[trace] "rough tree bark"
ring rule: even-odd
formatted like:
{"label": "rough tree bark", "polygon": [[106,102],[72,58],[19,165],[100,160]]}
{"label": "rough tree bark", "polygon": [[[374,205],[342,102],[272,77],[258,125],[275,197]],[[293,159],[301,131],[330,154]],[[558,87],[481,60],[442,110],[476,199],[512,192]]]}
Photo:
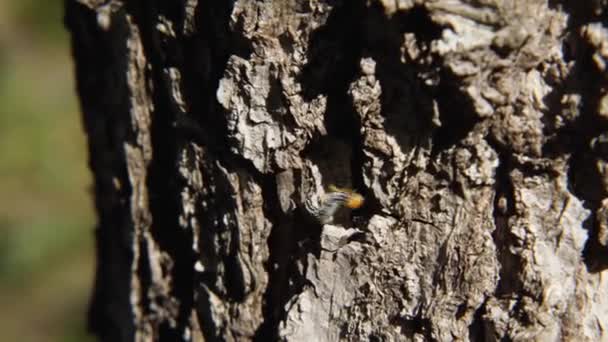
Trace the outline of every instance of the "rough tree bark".
{"label": "rough tree bark", "polygon": [[[381,341],[608,340],[608,247],[608,12],[606,0],[585,1],[497,0],[383,0],[167,1],[153,0],[67,0],[65,21],[72,35],[78,89],[89,146],[98,214],[97,239],[98,267],[89,320],[91,331],[107,341],[189,340],[200,341]],[[322,226],[307,218],[302,202],[323,192],[329,184],[355,188],[367,198],[364,208],[339,215],[334,223]]]}

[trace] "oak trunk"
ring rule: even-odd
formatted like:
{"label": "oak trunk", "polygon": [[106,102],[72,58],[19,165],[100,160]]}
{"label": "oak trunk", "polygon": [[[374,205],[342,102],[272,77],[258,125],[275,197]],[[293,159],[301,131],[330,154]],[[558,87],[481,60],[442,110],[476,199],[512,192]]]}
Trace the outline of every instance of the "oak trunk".
{"label": "oak trunk", "polygon": [[[338,0],[181,0],[66,0],[66,24],[71,33],[78,91],[88,143],[97,212],[97,275],[88,318],[91,330],[104,341],[531,341],[608,341],[608,5],[605,0],[574,1]],[[302,203],[333,185],[354,189],[366,198],[361,209],[339,212],[332,224],[321,225],[309,217]]]}

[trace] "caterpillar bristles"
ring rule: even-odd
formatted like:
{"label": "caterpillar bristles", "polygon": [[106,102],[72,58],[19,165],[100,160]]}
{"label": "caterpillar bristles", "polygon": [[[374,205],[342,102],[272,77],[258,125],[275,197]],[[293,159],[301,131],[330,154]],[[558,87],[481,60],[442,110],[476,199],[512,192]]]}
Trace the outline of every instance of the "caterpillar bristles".
{"label": "caterpillar bristles", "polygon": [[329,192],[324,195],[321,200],[316,201],[312,198],[307,199],[305,203],[305,208],[309,214],[315,218],[320,224],[327,224],[332,222],[335,214],[339,208],[344,207],[352,209],[360,208],[364,202],[364,197],[360,194],[350,189],[339,188],[332,184],[328,188]]}

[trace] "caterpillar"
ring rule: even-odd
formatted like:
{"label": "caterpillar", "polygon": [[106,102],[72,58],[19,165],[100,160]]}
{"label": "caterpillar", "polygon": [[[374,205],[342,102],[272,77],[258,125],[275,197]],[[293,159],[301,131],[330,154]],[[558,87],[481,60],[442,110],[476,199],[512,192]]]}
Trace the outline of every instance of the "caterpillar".
{"label": "caterpillar", "polygon": [[304,204],[306,211],[320,223],[323,224],[327,224],[332,222],[335,214],[339,208],[344,207],[352,209],[360,208],[364,202],[364,197],[350,189],[344,189],[329,185],[329,192],[322,196],[320,199],[312,197],[307,199]]}

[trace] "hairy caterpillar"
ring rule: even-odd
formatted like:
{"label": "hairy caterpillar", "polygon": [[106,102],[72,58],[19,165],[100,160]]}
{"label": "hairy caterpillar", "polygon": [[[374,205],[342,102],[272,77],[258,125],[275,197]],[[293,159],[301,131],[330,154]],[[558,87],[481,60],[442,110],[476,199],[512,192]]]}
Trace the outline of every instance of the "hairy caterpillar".
{"label": "hairy caterpillar", "polygon": [[340,207],[346,207],[352,209],[360,208],[363,204],[364,200],[363,196],[350,189],[343,189],[330,185],[329,192],[324,195],[319,199],[309,198],[304,203],[306,211],[320,223],[323,224],[327,224],[332,222],[335,214]]}

